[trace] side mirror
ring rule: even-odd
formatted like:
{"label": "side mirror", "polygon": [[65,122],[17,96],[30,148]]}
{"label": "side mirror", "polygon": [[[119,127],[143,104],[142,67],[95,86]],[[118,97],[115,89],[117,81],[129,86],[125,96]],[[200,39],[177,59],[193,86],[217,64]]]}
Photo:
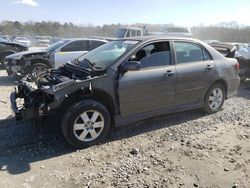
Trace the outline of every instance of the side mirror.
{"label": "side mirror", "polygon": [[140,67],[141,63],[137,61],[130,61],[126,62],[125,64],[123,64],[121,68],[122,72],[132,71],[136,71],[140,69]]}

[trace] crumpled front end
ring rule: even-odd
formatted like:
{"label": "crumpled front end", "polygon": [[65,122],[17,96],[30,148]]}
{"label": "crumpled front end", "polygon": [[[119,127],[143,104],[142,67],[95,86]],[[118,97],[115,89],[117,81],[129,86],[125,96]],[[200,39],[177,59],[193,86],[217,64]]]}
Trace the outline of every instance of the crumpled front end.
{"label": "crumpled front end", "polygon": [[10,95],[10,97],[12,109],[15,114],[16,120],[27,120],[35,118],[38,118],[46,116],[50,114],[50,109],[49,105],[54,99],[54,95],[47,93],[41,89],[37,89],[35,85],[31,85],[30,83],[26,82],[20,82],[13,92]]}
{"label": "crumpled front end", "polygon": [[99,77],[91,77],[89,71],[78,70],[74,70],[74,67],[63,67],[59,69],[51,70],[42,74],[35,78],[31,77],[27,77],[19,82],[17,86],[10,96],[11,103],[13,112],[14,112],[17,120],[26,120],[45,117],[49,115],[57,112],[63,102],[68,99],[70,95],[76,93],[80,95],[83,95],[91,91],[91,80],[98,78]]}
{"label": "crumpled front end", "polygon": [[19,76],[23,73],[22,66],[24,64],[23,59],[17,59],[5,58],[4,65],[5,63],[5,68],[7,72],[8,75],[11,76]]}

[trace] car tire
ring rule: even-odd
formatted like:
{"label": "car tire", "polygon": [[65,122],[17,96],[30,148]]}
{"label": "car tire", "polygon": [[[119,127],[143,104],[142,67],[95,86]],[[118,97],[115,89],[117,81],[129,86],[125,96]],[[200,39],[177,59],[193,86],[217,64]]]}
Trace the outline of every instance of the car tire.
{"label": "car tire", "polygon": [[217,83],[210,87],[210,88],[207,92],[205,96],[205,105],[204,110],[205,112],[210,114],[213,113],[220,111],[224,103],[225,97],[225,87],[221,84]]}
{"label": "car tire", "polygon": [[110,120],[110,114],[106,107],[100,103],[94,100],[86,99],[86,100],[79,102],[71,107],[66,111],[62,120],[62,131],[65,138],[68,143],[73,146],[77,148],[85,148],[97,144],[103,140],[107,134],[110,128],[111,121]]}
{"label": "car tire", "polygon": [[49,69],[49,66],[45,63],[35,63],[31,66],[30,73],[31,74],[37,76],[39,74]]}

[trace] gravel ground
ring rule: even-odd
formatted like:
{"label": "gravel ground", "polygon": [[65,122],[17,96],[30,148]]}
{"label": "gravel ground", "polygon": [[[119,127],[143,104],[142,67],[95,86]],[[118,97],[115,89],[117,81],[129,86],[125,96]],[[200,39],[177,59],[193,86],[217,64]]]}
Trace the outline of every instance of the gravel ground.
{"label": "gravel ground", "polygon": [[[155,118],[112,131],[107,139],[99,145],[81,150],[74,150],[67,145],[58,130],[53,128],[53,122],[47,121],[40,125],[35,125],[30,122],[16,123],[12,121],[0,121],[0,187],[128,187],[227,187],[250,187],[250,147],[249,143],[250,135],[250,121],[249,117],[250,95],[250,83],[241,87],[237,96],[225,102],[224,109],[216,114],[206,115],[199,110],[194,110]],[[1,103],[0,117],[4,119],[9,116],[8,97],[12,82],[0,72],[1,99],[7,103]]]}

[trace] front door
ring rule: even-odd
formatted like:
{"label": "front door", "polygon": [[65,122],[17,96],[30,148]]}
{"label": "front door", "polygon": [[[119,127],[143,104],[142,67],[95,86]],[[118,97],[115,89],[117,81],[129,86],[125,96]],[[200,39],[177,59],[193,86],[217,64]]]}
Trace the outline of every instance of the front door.
{"label": "front door", "polygon": [[170,46],[168,41],[165,42],[160,42],[154,43],[147,45],[135,53],[129,60],[138,61],[141,63],[141,68],[137,71],[129,71],[124,74],[120,74],[119,85],[119,96],[121,116],[125,116],[136,113],[147,112],[172,106],[175,102],[176,76],[175,66],[171,64]]}

